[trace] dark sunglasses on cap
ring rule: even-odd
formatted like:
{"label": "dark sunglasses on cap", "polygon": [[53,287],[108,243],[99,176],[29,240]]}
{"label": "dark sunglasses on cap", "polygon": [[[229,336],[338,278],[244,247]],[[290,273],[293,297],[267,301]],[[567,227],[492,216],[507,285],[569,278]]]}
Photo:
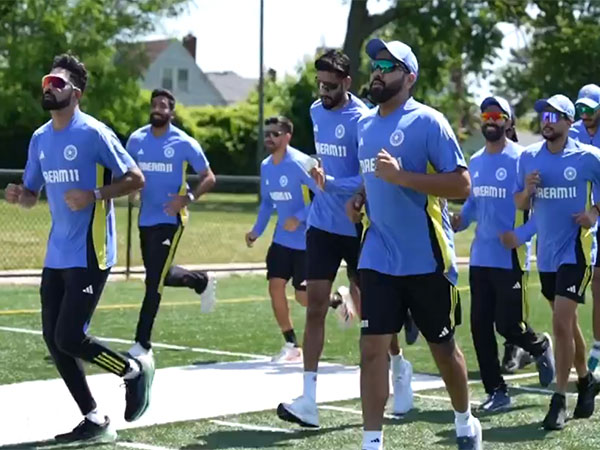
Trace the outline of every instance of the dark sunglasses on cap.
{"label": "dark sunglasses on cap", "polygon": [[48,74],[43,77],[41,82],[43,91],[50,86],[51,86],[57,89],[63,89],[67,86],[71,86],[75,89],[78,89],[68,80],[60,76],[52,74]]}
{"label": "dark sunglasses on cap", "polygon": [[600,107],[593,108],[581,103],[575,105],[576,107],[576,112],[578,117],[581,117],[585,115],[589,116],[593,116],[595,113]]}
{"label": "dark sunglasses on cap", "polygon": [[264,137],[267,138],[273,137],[271,138],[280,137],[283,133],[284,135],[283,131],[265,131],[264,133]]}
{"label": "dark sunglasses on cap", "polygon": [[410,71],[407,66],[403,63],[389,60],[372,60],[371,63],[371,72],[376,72],[374,71],[380,70],[384,74],[393,72],[397,68],[401,68],[402,71],[408,74]]}

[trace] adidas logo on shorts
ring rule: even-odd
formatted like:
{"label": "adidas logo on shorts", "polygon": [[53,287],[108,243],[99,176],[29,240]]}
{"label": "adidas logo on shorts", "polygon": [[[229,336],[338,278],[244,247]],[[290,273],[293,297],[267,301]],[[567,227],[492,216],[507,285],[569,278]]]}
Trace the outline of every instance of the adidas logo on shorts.
{"label": "adidas logo on shorts", "polygon": [[82,290],[82,292],[88,294],[93,295],[93,289],[92,285],[90,285],[88,286]]}
{"label": "adidas logo on shorts", "polygon": [[521,288],[521,284],[517,281],[513,287],[512,289],[519,289]]}
{"label": "adidas logo on shorts", "polygon": [[577,293],[576,286],[574,285],[572,286],[568,288],[567,287],[567,292],[574,293],[575,295],[576,291]]}
{"label": "adidas logo on shorts", "polygon": [[369,326],[369,321],[367,320],[362,320],[360,323],[360,327],[363,328],[368,328]]}

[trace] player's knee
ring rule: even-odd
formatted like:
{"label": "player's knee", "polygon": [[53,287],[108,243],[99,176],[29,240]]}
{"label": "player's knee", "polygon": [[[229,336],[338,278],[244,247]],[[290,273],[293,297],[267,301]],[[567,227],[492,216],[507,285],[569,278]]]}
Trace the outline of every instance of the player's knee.
{"label": "player's knee", "polygon": [[70,355],[75,356],[79,354],[83,340],[85,336],[81,333],[74,333],[67,331],[57,329],[54,339],[56,347],[62,352]]}
{"label": "player's knee", "polygon": [[324,323],[329,306],[329,302],[320,302],[311,301],[311,298],[309,296],[307,303],[307,307],[306,318],[307,322],[316,323]]}
{"label": "player's knee", "polygon": [[441,342],[428,342],[433,355],[438,365],[450,364],[453,360],[462,356],[460,349],[456,345],[454,338],[452,337],[451,339],[445,340]]}
{"label": "player's knee", "polygon": [[389,343],[382,341],[381,336],[370,336],[362,336],[360,341],[361,365],[369,364],[381,358],[387,358],[387,354],[389,346]]}

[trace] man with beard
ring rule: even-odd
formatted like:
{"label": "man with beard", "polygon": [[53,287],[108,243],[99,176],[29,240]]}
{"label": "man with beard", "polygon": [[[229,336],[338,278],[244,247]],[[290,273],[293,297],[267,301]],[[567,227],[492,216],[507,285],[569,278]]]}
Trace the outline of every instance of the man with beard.
{"label": "man with beard", "polygon": [[100,412],[88,386],[82,362],[86,361],[124,378],[126,389],[125,420],[137,420],[147,410],[154,369],[150,361],[143,357],[126,357],[113,350],[86,332],[110,271],[116,260],[116,239],[114,209],[111,199],[129,194],[143,186],[144,177],[110,128],[80,110],[79,103],[87,82],[87,69],[72,55],[64,54],[54,58],[51,72],[42,78],[42,108],[51,113],[51,120],[35,131],[31,140],[22,185],[9,184],[5,190],[6,201],[29,209],[36,204],[41,190],[45,187],[52,220],[40,289],[43,337],[58,370],[84,417],[83,421],[70,432],[55,436],[60,444],[78,441],[113,442],[117,437],[108,417]]}
{"label": "man with beard", "polygon": [[[577,115],[580,119],[571,128],[569,133],[570,137],[584,143],[600,148],[600,135],[598,128],[600,121],[600,87],[594,84],[588,84],[580,89],[575,106]],[[600,357],[600,258],[596,257],[593,276],[591,284],[593,301],[593,327],[594,343],[591,350],[587,365],[592,372],[597,368]],[[597,204],[600,200],[598,197],[599,192],[598,186],[594,186],[594,200]],[[598,234],[596,238],[598,241]]]}
{"label": "man with beard", "polygon": [[[306,427],[319,427],[319,418],[316,400],[317,370],[324,343],[325,320],[330,304],[331,289],[342,260],[346,260],[348,277],[351,283],[352,299],[347,289],[337,293],[343,304],[336,307],[346,309],[344,316],[349,317],[348,311],[361,310],[357,268],[363,226],[352,223],[345,213],[345,204],[362,182],[357,154],[358,142],[356,128],[357,122],[361,116],[369,111],[362,101],[348,91],[351,85],[349,57],[339,50],[329,50],[315,61],[320,99],[313,103],[310,110],[315,141],[316,155],[322,161],[319,184],[323,190],[315,193],[307,221],[306,248],[308,265],[307,272],[307,291],[308,299],[303,346],[304,356],[303,395],[289,403],[281,403],[276,412],[282,420],[296,423]],[[413,398],[411,387],[412,366],[403,358],[396,340],[389,344],[392,375],[394,382],[394,413],[404,414],[412,408]]]}
{"label": "man with beard", "polygon": [[363,414],[363,450],[378,450],[383,448],[383,413],[388,394],[387,349],[393,336],[401,327],[407,312],[411,312],[417,326],[427,341],[445,384],[454,408],[458,449],[481,449],[481,424],[470,412],[465,360],[454,339],[454,328],[460,321],[460,303],[456,283],[458,274],[455,261],[453,236],[445,198],[465,198],[469,196],[470,182],[463,155],[448,121],[437,111],[414,100],[411,95],[419,70],[417,59],[409,46],[399,41],[387,42],[372,38],[366,49],[371,61],[371,97],[379,106],[360,119],[358,124],[359,156],[365,191],[355,194],[348,204],[349,213],[357,213],[366,201],[370,224],[363,243],[359,265],[362,300],[361,323],[361,395]]}
{"label": "man with beard", "polygon": [[469,168],[473,186],[469,197],[458,214],[453,215],[452,224],[455,231],[463,231],[475,220],[477,225],[470,255],[469,279],[471,295],[471,332],[480,370],[481,379],[488,397],[481,406],[482,411],[491,412],[506,409],[511,403],[506,384],[501,374],[494,327],[507,340],[507,344],[518,346],[531,354],[537,362],[540,384],[546,388],[554,379],[554,365],[550,335],[538,336],[528,325],[528,310],[527,285],[529,265],[529,243],[513,250],[505,249],[501,242],[500,235],[526,222],[528,211],[517,211],[511,195],[517,171],[517,161],[522,148],[506,138],[506,130],[512,127],[512,114],[510,106],[503,97],[487,97],[481,104],[482,133],[486,141],[485,146],[471,157]]}
{"label": "man with beard", "polygon": [[[197,141],[172,124],[176,101],[170,91],[156,88],[151,95],[150,124],[135,131],[130,137],[126,146],[128,152],[136,161],[145,176],[146,184],[141,193],[141,203],[139,215],[139,231],[141,251],[146,273],[145,282],[145,292],[135,337],[135,343],[129,351],[130,356],[147,355],[152,358],[151,339],[152,328],[159,308],[164,286],[188,287],[201,294],[202,310],[210,310],[215,300],[215,279],[210,279],[205,272],[187,270],[182,267],[171,265],[188,216],[187,206],[211,189],[215,183],[215,178],[204,152]],[[199,181],[194,191],[190,190],[186,180],[188,165],[199,175]]]}
{"label": "man with beard", "polygon": [[361,323],[361,395],[363,415],[363,450],[378,450],[383,448],[383,413],[388,394],[387,349],[394,333],[399,331],[408,310],[427,342],[446,385],[455,413],[457,444],[459,449],[482,449],[481,424],[470,412],[465,359],[454,339],[455,326],[460,323],[460,302],[456,285],[458,275],[455,260],[453,236],[446,204],[440,199],[469,197],[470,179],[462,153],[451,127],[442,114],[412,98],[411,93],[418,76],[418,61],[410,47],[400,41],[386,42],[373,38],[365,48],[371,60],[371,97],[379,106],[360,119],[358,124],[359,156],[365,191],[354,195],[347,208],[356,212],[367,202],[370,224],[363,243],[359,265],[362,300]]}
{"label": "man with beard", "polygon": [[[536,221],[538,254],[543,250],[546,254],[542,261],[546,266],[539,269],[542,293],[552,303],[556,369],[556,385],[548,413],[542,422],[545,429],[552,430],[562,429],[566,422],[566,393],[570,371],[574,361],[576,349],[577,305],[583,303],[585,291],[591,277],[591,268],[596,256],[595,224],[598,216],[598,207],[592,204],[592,184],[600,183],[600,151],[596,148],[569,138],[569,129],[575,116],[575,107],[567,97],[559,94],[536,102],[535,109],[541,116],[541,125],[544,141],[527,147],[519,157],[515,198],[516,207],[523,210],[533,209]],[[594,413],[594,398],[600,391],[600,383],[586,367],[584,359],[576,368],[579,378],[577,383],[578,397],[573,416],[577,418],[588,418]]]}
{"label": "man with beard", "polygon": [[308,189],[317,190],[315,183],[307,171],[310,164],[317,165],[315,160],[289,145],[293,132],[293,123],[283,116],[268,118],[265,122],[264,140],[266,148],[270,154],[261,164],[261,201],[258,216],[252,230],[245,235],[246,244],[250,248],[266,229],[273,210],[277,211],[277,222],[272,241],[266,257],[267,276],[273,312],[284,338],[285,343],[280,353],[273,358],[272,362],[280,363],[302,361],[302,352],[298,345],[286,297],[286,285],[291,277],[297,302],[305,307],[307,303],[306,292],[306,220],[310,205],[310,197]]}

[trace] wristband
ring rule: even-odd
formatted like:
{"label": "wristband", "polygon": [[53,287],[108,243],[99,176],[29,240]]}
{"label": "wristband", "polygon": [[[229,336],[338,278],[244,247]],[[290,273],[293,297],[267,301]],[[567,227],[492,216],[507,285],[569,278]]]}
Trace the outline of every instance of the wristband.
{"label": "wristband", "polygon": [[190,201],[190,202],[194,202],[195,201],[195,197],[193,193],[188,191],[187,196]]}
{"label": "wristband", "polygon": [[102,194],[100,190],[101,189],[94,189],[94,196],[96,200],[102,200]]}

